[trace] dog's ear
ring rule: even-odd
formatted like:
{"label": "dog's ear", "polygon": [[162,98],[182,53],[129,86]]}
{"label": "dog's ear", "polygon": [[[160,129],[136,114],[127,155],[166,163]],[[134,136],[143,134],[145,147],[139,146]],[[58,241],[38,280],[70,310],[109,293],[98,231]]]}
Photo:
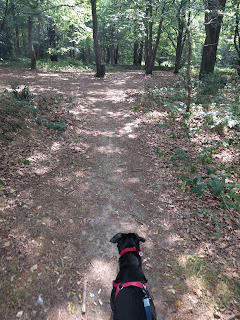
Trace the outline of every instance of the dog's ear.
{"label": "dog's ear", "polygon": [[122,236],[122,233],[118,233],[113,237],[111,238],[110,242],[113,243],[118,243],[120,240]]}
{"label": "dog's ear", "polygon": [[141,237],[138,236],[138,240],[142,242],[145,242],[145,239]]}

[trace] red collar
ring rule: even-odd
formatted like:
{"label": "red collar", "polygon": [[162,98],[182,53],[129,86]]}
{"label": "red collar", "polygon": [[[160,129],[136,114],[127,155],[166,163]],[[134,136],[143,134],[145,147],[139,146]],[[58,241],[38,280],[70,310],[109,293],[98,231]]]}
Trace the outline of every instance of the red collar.
{"label": "red collar", "polygon": [[127,248],[123,250],[120,252],[120,256],[122,256],[124,253],[128,252],[132,252],[137,251],[136,247],[135,246],[131,248]]}

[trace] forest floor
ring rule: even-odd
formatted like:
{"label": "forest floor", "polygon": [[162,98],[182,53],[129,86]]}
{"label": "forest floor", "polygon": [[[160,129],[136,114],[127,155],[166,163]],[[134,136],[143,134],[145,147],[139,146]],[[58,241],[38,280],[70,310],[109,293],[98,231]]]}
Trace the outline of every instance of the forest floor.
{"label": "forest floor", "polygon": [[[201,196],[180,189],[178,169],[168,156],[177,148],[183,148],[191,154],[195,152],[195,141],[167,138],[166,132],[169,128],[164,125],[167,116],[165,112],[152,107],[147,113],[142,110],[151,107],[145,97],[144,88],[165,87],[179,80],[179,76],[166,72],[157,72],[152,76],[146,76],[143,71],[109,72],[104,79],[97,79],[91,71],[32,72],[26,69],[0,68],[0,89],[7,88],[14,82],[28,86],[40,111],[39,126],[31,115],[21,123],[16,123],[12,127],[20,129],[11,135],[8,119],[3,119],[1,124],[5,130],[0,142],[0,175],[3,185],[0,191],[0,278],[0,320],[30,319],[47,320],[86,319],[109,320],[111,316],[109,301],[112,285],[117,273],[118,254],[116,246],[109,242],[110,238],[118,232],[136,232],[147,239],[142,246],[143,256],[143,267],[156,307],[158,320],[190,320],[226,319],[238,317],[240,303],[236,288],[239,283],[239,267],[240,238],[239,229],[232,218],[223,219],[224,209],[218,209],[223,226],[220,237],[216,235],[216,226],[209,217],[203,214],[196,215],[196,210],[207,208],[214,209],[219,206],[219,201],[209,194]],[[82,314],[83,280],[87,280],[86,314]],[[58,131],[46,123],[56,123],[56,119],[61,120]],[[163,149],[164,157],[158,157],[156,147]],[[61,124],[66,124],[67,128],[61,132]]]}

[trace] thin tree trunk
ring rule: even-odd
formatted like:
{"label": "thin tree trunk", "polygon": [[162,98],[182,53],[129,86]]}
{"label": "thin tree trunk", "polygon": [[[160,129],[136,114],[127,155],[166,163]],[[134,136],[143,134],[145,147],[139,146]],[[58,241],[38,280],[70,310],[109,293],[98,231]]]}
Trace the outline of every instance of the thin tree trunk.
{"label": "thin tree trunk", "polygon": [[166,6],[165,2],[162,10],[162,16],[161,16],[159,24],[158,29],[155,45],[152,53],[151,64],[151,69],[153,72],[156,57],[159,43],[161,35],[162,30],[162,26],[164,18],[163,16],[165,9],[165,4]]}
{"label": "thin tree trunk", "polygon": [[[185,27],[186,29],[185,21],[183,20],[179,20],[179,32],[177,42],[176,53],[176,57],[175,64],[174,73],[178,73],[179,72],[182,55],[186,38],[187,30],[186,31],[184,37],[183,35],[183,31]],[[188,16],[187,28],[191,27],[190,26],[190,23],[191,13],[190,10]],[[185,18],[185,15],[184,16]]]}
{"label": "thin tree trunk", "polygon": [[95,53],[96,67],[97,71],[95,75],[97,77],[104,77],[105,73],[105,66],[101,64],[100,48],[98,38],[98,30],[97,19],[96,4],[96,0],[91,0],[92,11],[93,27],[94,48]]}
{"label": "thin tree trunk", "polygon": [[21,56],[22,52],[21,51],[20,43],[19,30],[17,24],[15,27],[16,44],[16,54],[19,56]]}
{"label": "thin tree trunk", "polygon": [[188,56],[187,73],[187,105],[186,112],[190,112],[191,98],[192,87],[191,86],[191,63],[192,49],[191,36],[189,26],[186,31],[187,31],[188,47]]}
{"label": "thin tree trunk", "polygon": [[142,64],[143,54],[143,45],[144,45],[143,41],[141,41],[140,46],[138,57],[138,63],[141,67]]}
{"label": "thin tree trunk", "polygon": [[236,17],[235,33],[234,38],[234,42],[235,48],[238,54],[238,59],[237,72],[240,77],[240,40],[239,23],[240,18],[239,15],[239,9],[240,1],[237,6]]}
{"label": "thin tree trunk", "polygon": [[35,51],[33,45],[32,33],[33,27],[33,21],[31,17],[29,15],[28,22],[28,33],[29,45],[29,49],[31,61],[31,69],[34,70],[36,69],[36,58]]}
{"label": "thin tree trunk", "polygon": [[119,48],[117,44],[115,51],[114,49],[114,64],[117,65],[118,61],[118,52]]}
{"label": "thin tree trunk", "polygon": [[152,74],[151,64],[152,58],[152,54],[153,36],[153,30],[152,11],[152,1],[150,0],[146,9],[146,16],[147,20],[148,18],[151,20],[146,22],[146,28],[145,47],[145,64],[146,74]]}
{"label": "thin tree trunk", "polygon": [[36,58],[39,59],[40,59],[40,50],[41,34],[41,20],[42,19],[38,18],[37,34],[37,39],[36,54]]}
{"label": "thin tree trunk", "polygon": [[2,33],[4,31],[6,18],[7,18],[8,10],[8,6],[9,2],[10,1],[6,0],[5,5],[4,15],[2,19],[2,22],[0,26],[0,33]]}
{"label": "thin tree trunk", "polygon": [[133,55],[133,65],[136,66],[138,65],[138,51],[139,45],[138,41],[136,41],[134,42]]}
{"label": "thin tree trunk", "polygon": [[200,68],[200,72],[199,79],[203,78],[207,74],[213,73],[215,65],[218,42],[223,18],[223,14],[218,12],[225,9],[226,0],[207,0],[207,7],[205,13],[205,27],[206,35],[205,42],[203,48],[202,55],[202,59]]}

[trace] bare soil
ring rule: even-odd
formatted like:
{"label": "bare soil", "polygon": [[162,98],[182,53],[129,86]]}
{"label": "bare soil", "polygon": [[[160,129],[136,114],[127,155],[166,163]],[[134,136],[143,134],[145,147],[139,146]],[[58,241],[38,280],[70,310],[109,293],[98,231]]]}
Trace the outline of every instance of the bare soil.
{"label": "bare soil", "polygon": [[[239,240],[235,234],[236,226],[231,225],[226,236],[220,239],[213,236],[214,228],[201,217],[194,216],[194,209],[206,206],[216,208],[216,201],[210,195],[201,197],[179,190],[178,174],[170,160],[157,158],[156,147],[160,147],[168,153],[175,148],[175,141],[171,141],[153,124],[164,122],[164,113],[153,113],[134,112],[132,107],[145,101],[142,89],[148,87],[165,86],[178,80],[178,76],[165,72],[156,72],[153,77],[145,76],[143,71],[109,72],[104,79],[97,79],[92,72],[67,71],[63,72],[34,72],[24,69],[0,68],[0,88],[7,88],[14,82],[29,86],[30,92],[48,98],[55,96],[60,105],[68,104],[70,113],[62,112],[62,119],[66,119],[67,129],[63,132],[38,126],[30,119],[27,125],[29,135],[15,135],[11,143],[1,142],[2,150],[0,168],[0,177],[4,183],[0,191],[0,249],[1,254],[0,267],[1,285],[0,320],[30,319],[47,320],[86,319],[109,320],[111,316],[109,300],[113,281],[117,273],[118,252],[116,247],[108,241],[117,232],[136,232],[147,239],[142,246],[143,255],[143,266],[156,307],[159,320],[192,319],[225,319],[230,315],[238,313],[239,300],[224,309],[216,309],[212,302],[207,303],[203,298],[205,288],[198,288],[182,270],[180,261],[182,257],[193,254],[205,256],[212,262],[225,267],[228,260],[226,271],[239,280]],[[87,313],[82,315],[83,280],[87,280]],[[28,165],[21,163],[18,158],[30,160]]]}

